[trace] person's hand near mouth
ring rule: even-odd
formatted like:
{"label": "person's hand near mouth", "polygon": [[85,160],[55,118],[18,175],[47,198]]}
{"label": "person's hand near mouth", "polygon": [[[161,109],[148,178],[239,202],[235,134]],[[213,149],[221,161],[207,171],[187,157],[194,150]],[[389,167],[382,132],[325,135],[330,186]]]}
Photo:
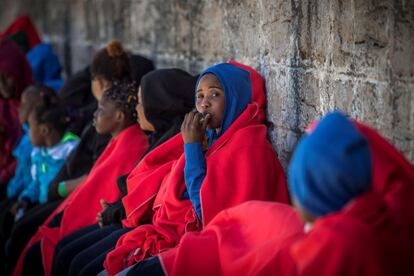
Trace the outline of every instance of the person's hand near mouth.
{"label": "person's hand near mouth", "polygon": [[197,142],[202,142],[205,137],[206,128],[213,129],[220,129],[224,115],[225,103],[225,94],[220,82],[214,74],[207,74],[202,77],[198,84],[196,92],[196,111],[191,112],[186,115],[181,127],[181,131],[185,145],[186,144]]}

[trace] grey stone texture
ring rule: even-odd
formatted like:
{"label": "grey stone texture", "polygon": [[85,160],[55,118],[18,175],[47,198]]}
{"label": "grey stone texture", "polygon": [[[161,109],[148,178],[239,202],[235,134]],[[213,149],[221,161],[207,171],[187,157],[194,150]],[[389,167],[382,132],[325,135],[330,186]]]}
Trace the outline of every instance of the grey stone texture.
{"label": "grey stone texture", "polygon": [[0,27],[4,28],[17,15],[26,13],[32,16],[43,37],[53,43],[64,64],[66,74],[70,74],[88,64],[94,52],[112,38],[121,39],[128,49],[153,59],[158,67],[178,67],[197,73],[207,66],[231,58],[252,66],[261,72],[266,80],[267,96],[267,115],[271,124],[269,136],[285,167],[298,140],[309,122],[331,110],[339,108],[350,115],[372,126],[391,141],[409,160],[414,161],[414,1],[410,0],[199,0],[0,0]]}

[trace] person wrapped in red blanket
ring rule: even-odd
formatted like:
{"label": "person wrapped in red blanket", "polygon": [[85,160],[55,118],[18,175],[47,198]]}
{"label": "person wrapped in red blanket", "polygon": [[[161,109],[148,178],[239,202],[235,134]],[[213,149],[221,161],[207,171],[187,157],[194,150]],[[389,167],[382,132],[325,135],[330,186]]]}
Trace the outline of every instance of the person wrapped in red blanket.
{"label": "person wrapped in red blanket", "polygon": [[[273,203],[251,202],[222,212],[200,233],[188,233],[182,239],[178,247],[159,254],[164,274],[171,275],[413,275],[414,245],[414,211],[411,203],[414,195],[413,183],[414,179],[414,168],[397,150],[373,130],[359,123],[350,121],[340,113],[336,112],[328,115],[312,127],[311,133],[301,141],[295,152],[289,167],[289,185],[295,201],[306,224],[305,231],[300,231],[300,223],[298,217],[294,218],[288,206]],[[142,275],[136,272],[144,271],[137,266],[129,270],[131,275]],[[257,217],[249,215],[261,209],[268,210]]]}
{"label": "person wrapped in red blanket", "polygon": [[[264,123],[264,104],[265,100],[263,80],[257,72],[246,66],[231,61],[210,67],[200,75],[196,90],[196,102],[197,112],[190,112],[186,117],[181,128],[182,132],[150,153],[143,162],[156,164],[158,160],[171,160],[168,164],[163,161],[163,166],[155,166],[157,170],[153,170],[153,166],[143,167],[131,174],[128,189],[129,193],[124,199],[127,215],[124,225],[137,228],[123,235],[118,241],[116,248],[108,254],[104,266],[109,274],[113,275],[128,266],[150,256],[154,256],[167,249],[175,247],[184,233],[199,230],[210,222],[215,215],[222,210],[250,200],[280,201],[287,204],[289,200],[284,172],[270,143],[267,138],[267,129]],[[152,224],[140,225],[141,217],[153,211]],[[202,164],[197,168],[190,168],[193,163]],[[195,149],[187,149],[189,143],[194,145]]]}
{"label": "person wrapped in red blanket", "polygon": [[[119,193],[116,183],[117,176],[130,172],[148,146],[148,139],[137,123],[137,114],[135,109],[137,101],[137,91],[138,87],[135,83],[115,84],[106,90],[95,113],[94,124],[98,133],[110,133],[113,137],[92,168],[89,174],[82,184],[72,193],[66,199],[53,213],[40,228],[28,244],[20,257],[19,262],[13,275],[29,274],[34,273],[34,267],[39,265],[35,257],[28,260],[26,253],[30,247],[31,252],[36,252],[34,245],[40,241],[42,260],[45,274],[49,275],[55,246],[59,240],[72,232],[95,222],[97,214],[101,209],[100,199],[103,199],[108,202],[112,202],[118,199]],[[23,259],[24,267],[22,272]]]}

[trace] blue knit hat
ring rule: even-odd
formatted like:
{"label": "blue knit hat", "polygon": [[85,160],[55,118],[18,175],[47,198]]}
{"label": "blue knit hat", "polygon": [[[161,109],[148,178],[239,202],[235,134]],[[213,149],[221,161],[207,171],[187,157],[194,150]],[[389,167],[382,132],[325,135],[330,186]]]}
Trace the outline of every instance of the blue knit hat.
{"label": "blue knit hat", "polygon": [[344,115],[338,112],[333,112],[325,116],[319,123],[316,128],[311,134],[306,136],[301,140],[294,153],[289,167],[288,174],[289,186],[291,193],[301,207],[308,213],[316,217],[340,210],[347,203],[353,198],[369,190],[371,185],[371,158],[369,146],[367,141]]}

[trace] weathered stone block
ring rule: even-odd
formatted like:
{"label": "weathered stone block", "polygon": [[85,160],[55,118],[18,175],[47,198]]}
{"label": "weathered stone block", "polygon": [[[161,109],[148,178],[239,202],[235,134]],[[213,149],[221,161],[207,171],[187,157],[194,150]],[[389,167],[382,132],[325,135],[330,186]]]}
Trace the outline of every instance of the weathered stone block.
{"label": "weathered stone block", "polygon": [[272,123],[269,136],[285,167],[294,147],[309,122],[334,109],[340,109],[376,128],[393,142],[410,160],[414,160],[414,1],[400,0],[301,0],[285,1],[263,0],[215,0],[207,1],[173,0],[169,1],[157,0],[62,0],[58,1],[0,0],[0,28],[4,28],[17,15],[26,13],[32,16],[43,37],[51,41],[60,57],[68,76],[89,63],[95,51],[103,46],[113,37],[123,41],[127,49],[153,59],[158,68],[179,67],[195,74],[212,64],[233,58],[257,68],[266,78],[268,120]]}

